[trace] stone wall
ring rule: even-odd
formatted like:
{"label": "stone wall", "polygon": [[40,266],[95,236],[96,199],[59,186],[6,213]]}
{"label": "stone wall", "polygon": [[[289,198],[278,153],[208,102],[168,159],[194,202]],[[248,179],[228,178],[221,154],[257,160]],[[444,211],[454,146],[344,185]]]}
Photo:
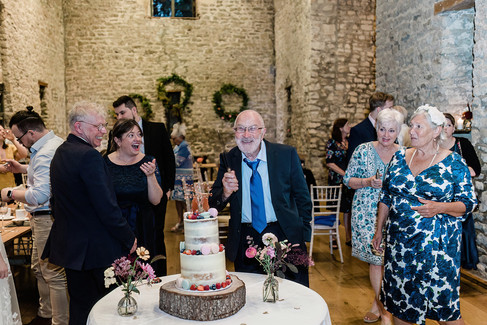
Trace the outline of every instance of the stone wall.
{"label": "stone wall", "polygon": [[[486,101],[487,72],[485,65],[487,27],[485,19],[487,0],[475,0],[475,8],[456,11],[449,11],[434,16],[434,2],[425,0],[417,1],[413,7],[406,1],[399,2],[391,0],[377,0],[377,49],[376,53],[377,67],[376,83],[378,88],[394,94],[396,98],[396,103],[405,106],[411,112],[421,104],[428,103],[438,107],[442,111],[458,115],[464,111],[467,103],[473,103],[473,128],[470,136],[482,164],[487,160],[487,131],[480,125],[486,125],[487,115],[485,111]],[[477,232],[477,241],[480,257],[477,274],[487,280],[487,193],[485,189],[485,167],[482,174],[473,179],[480,202],[478,211],[474,213]]]}
{"label": "stone wall", "polygon": [[[358,1],[326,0],[305,1],[275,0],[276,12],[276,98],[277,112],[278,139],[296,146],[300,154],[306,161],[307,166],[312,169],[319,184],[325,184],[328,171],[323,168],[326,141],[330,138],[331,127],[335,118],[346,117],[353,123],[358,122],[366,116],[369,95],[375,91],[374,28],[374,17],[375,1],[365,0]],[[291,105],[292,109],[291,126],[292,137],[286,137],[287,112],[288,108],[285,88],[292,86]]]}
{"label": "stone wall", "polygon": [[7,123],[14,111],[22,109],[29,105],[33,106],[36,111],[41,111],[41,102],[39,92],[39,82],[47,84],[44,101],[45,105],[43,116],[48,127],[55,130],[59,134],[65,134],[65,93],[64,70],[64,38],[62,0],[25,0],[21,1],[11,0],[1,0],[0,32],[1,64],[2,79],[5,86],[4,96],[5,116]]}
{"label": "stone wall", "polygon": [[[150,0],[103,1],[65,0],[66,52],[66,73],[67,103],[68,109],[75,102],[82,99],[96,100],[109,108],[114,99],[123,94],[138,93],[150,99],[155,113],[154,121],[165,121],[165,114],[161,102],[157,100],[156,79],[176,73],[194,86],[190,107],[192,112],[183,115],[188,127],[187,139],[195,153],[208,153],[214,160],[223,148],[216,132],[220,130],[226,143],[231,146],[233,136],[230,123],[221,121],[213,110],[212,96],[225,83],[231,83],[238,87],[244,88],[249,96],[249,107],[262,113],[269,129],[269,139],[275,139],[274,51],[273,0],[197,0],[198,18],[192,19],[150,18]],[[228,111],[238,111],[241,100],[229,98],[223,101]]]}

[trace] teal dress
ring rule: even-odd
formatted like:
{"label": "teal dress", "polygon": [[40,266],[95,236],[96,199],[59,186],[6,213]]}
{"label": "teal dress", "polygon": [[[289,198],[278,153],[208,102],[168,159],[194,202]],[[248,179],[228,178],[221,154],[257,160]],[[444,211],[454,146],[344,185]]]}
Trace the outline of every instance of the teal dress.
{"label": "teal dress", "polygon": [[460,318],[459,290],[460,286],[460,248],[463,217],[455,217],[445,214],[438,214],[431,218],[423,217],[410,207],[420,205],[418,198],[440,202],[463,202],[466,207],[466,214],[470,213],[477,203],[469,171],[462,157],[454,152],[435,165],[429,167],[416,176],[412,174],[405,160],[405,149],[400,149],[394,156],[387,171],[383,186],[380,201],[389,207],[390,211],[386,225],[386,246],[384,260],[384,274],[381,299],[386,309],[396,317],[411,323],[424,324],[426,318],[441,321],[454,321]]}

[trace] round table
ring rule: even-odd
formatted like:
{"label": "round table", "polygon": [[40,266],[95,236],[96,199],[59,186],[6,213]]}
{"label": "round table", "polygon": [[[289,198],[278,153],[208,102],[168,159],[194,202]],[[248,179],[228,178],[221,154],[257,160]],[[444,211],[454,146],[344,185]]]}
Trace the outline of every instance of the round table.
{"label": "round table", "polygon": [[[246,305],[234,315],[220,320],[211,321],[211,325],[232,324],[259,325],[264,324],[283,324],[332,325],[327,305],[323,298],[313,290],[291,281],[279,278],[279,301],[275,303],[263,303],[262,298],[262,287],[265,279],[265,275],[236,272],[231,272],[244,282],[246,287]],[[162,283],[150,286],[144,284],[139,286],[140,294],[133,295],[138,304],[138,311],[134,316],[128,317],[119,316],[117,312],[117,303],[122,298],[123,294],[120,288],[114,290],[98,301],[89,314],[87,324],[91,325],[122,324],[162,324],[166,325],[179,324],[199,324],[203,322],[182,319],[175,317],[164,312],[159,309],[159,289],[162,284],[176,279],[179,275],[162,276]]]}

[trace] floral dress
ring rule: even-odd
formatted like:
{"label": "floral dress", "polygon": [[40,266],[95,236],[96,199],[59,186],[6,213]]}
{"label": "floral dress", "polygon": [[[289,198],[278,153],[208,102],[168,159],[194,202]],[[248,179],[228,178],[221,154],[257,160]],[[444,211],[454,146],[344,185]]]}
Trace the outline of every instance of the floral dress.
{"label": "floral dress", "polygon": [[459,290],[460,286],[460,246],[463,217],[455,217],[445,214],[439,214],[431,218],[422,217],[410,207],[420,205],[418,198],[441,202],[464,202],[467,214],[472,211],[477,202],[467,167],[460,155],[452,153],[438,163],[426,169],[416,176],[412,174],[405,160],[405,150],[401,149],[393,157],[386,175],[380,201],[388,206],[390,210],[386,226],[387,232],[385,256],[385,266],[381,298],[387,310],[400,319],[417,324],[425,324],[425,318],[441,321],[453,321],[460,318]]}
{"label": "floral dress", "polygon": [[[374,255],[371,250],[371,243],[376,229],[377,211],[380,189],[369,187],[365,187],[356,190],[353,198],[351,223],[352,227],[352,256],[356,257],[361,260],[374,265],[383,265],[383,257]],[[376,175],[378,169],[381,175],[385,175],[386,166],[375,149],[372,142],[368,142],[358,146],[355,150],[350,161],[343,181],[346,186],[349,186],[350,179],[353,177],[360,178],[366,178]]]}
{"label": "floral dress", "polygon": [[[329,139],[326,145],[326,160],[325,158],[326,163],[335,163],[339,167],[344,170],[346,169],[347,165],[346,160],[347,148],[341,143],[339,143],[333,139]],[[329,168],[328,181],[328,185],[338,185],[342,183],[343,178],[344,177]]]}

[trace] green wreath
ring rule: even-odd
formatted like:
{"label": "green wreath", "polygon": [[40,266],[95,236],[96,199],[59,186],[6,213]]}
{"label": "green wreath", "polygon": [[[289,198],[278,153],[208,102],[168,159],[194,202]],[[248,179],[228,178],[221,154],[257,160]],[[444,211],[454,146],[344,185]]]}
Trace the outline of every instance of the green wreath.
{"label": "green wreath", "polygon": [[[233,123],[239,113],[247,109],[248,102],[249,98],[246,92],[243,88],[239,88],[231,84],[224,84],[220,89],[220,90],[214,93],[212,102],[214,103],[214,110],[217,115],[223,120],[228,121]],[[222,102],[222,95],[229,95],[231,94],[236,94],[242,97],[242,104],[239,111],[226,112],[224,106]]]}
{"label": "green wreath", "polygon": [[183,100],[181,104],[175,104],[171,106],[176,110],[175,115],[181,117],[184,110],[191,113],[191,110],[187,107],[190,102],[190,99],[192,94],[193,88],[192,84],[189,83],[176,74],[173,73],[171,76],[157,79],[158,85],[157,89],[158,93],[158,99],[162,101],[163,105],[167,108],[170,107],[170,100],[167,95],[165,88],[167,84],[174,83],[183,87],[184,87],[184,96]]}
{"label": "green wreath", "polygon": [[144,119],[148,120],[153,117],[153,114],[152,107],[149,100],[145,96],[138,94],[129,94],[129,98],[130,97],[133,99],[138,99],[140,102],[142,106],[143,112],[144,110],[144,116],[143,114]]}

